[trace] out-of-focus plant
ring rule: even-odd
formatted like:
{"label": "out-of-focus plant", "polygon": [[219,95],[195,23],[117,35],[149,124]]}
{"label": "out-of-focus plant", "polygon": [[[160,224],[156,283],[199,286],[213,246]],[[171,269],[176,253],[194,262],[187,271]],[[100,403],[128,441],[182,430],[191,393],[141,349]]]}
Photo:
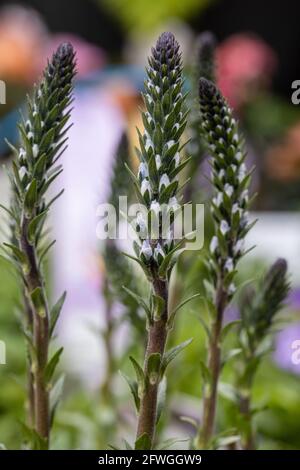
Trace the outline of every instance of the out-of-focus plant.
{"label": "out-of-focus plant", "polygon": [[150,31],[157,27],[157,25],[170,19],[170,12],[173,19],[174,18],[178,17],[183,19],[191,17],[195,12],[199,12],[207,5],[209,0],[186,0],[184,3],[179,0],[165,0],[162,2],[153,2],[149,10],[147,0],[137,0],[133,2],[126,0],[101,0],[102,5],[104,3],[111,10],[114,15],[117,15],[127,28],[131,31],[136,32],[143,32],[146,30]]}
{"label": "out-of-focus plant", "polygon": [[272,344],[272,331],[274,334],[274,328],[276,319],[276,315],[282,307],[289,291],[289,283],[287,279],[287,262],[283,259],[278,259],[271,267],[255,288],[248,286],[242,296],[240,309],[241,321],[238,334],[239,342],[239,346],[242,352],[237,359],[237,381],[234,393],[238,404],[241,417],[239,421],[243,448],[250,450],[255,448],[255,437],[252,423],[255,412],[260,409],[254,409],[251,403],[251,398],[254,379],[258,368],[264,356],[271,350]]}
{"label": "out-of-focus plant", "polygon": [[231,301],[236,289],[234,282],[237,263],[245,253],[244,244],[244,239],[252,225],[248,220],[249,197],[247,188],[250,181],[250,174],[247,169],[245,163],[246,154],[243,147],[243,142],[239,134],[237,124],[228,105],[216,86],[204,78],[200,78],[199,91],[202,128],[205,134],[211,155],[212,177],[212,183],[215,193],[211,203],[211,210],[214,223],[214,234],[210,243],[209,256],[207,260],[206,299],[211,315],[211,323],[205,327],[208,337],[208,357],[207,364],[201,363],[204,381],[203,392],[203,413],[201,427],[195,444],[199,448],[210,448],[215,445],[214,430],[219,376],[221,371],[223,318],[225,309]]}
{"label": "out-of-focus plant", "polygon": [[49,345],[65,297],[65,293],[50,310],[48,303],[46,285],[43,270],[43,262],[54,241],[47,242],[45,224],[50,209],[54,201],[60,196],[61,192],[49,201],[46,201],[46,195],[49,188],[62,171],[58,161],[65,148],[67,139],[66,135],[71,112],[70,108],[75,70],[74,50],[70,44],[62,44],[53,55],[45,70],[40,84],[35,87],[32,99],[28,97],[27,108],[27,117],[23,118],[19,126],[21,144],[19,148],[11,147],[15,157],[12,163],[12,170],[9,174],[13,193],[13,200],[10,208],[6,210],[11,218],[11,243],[4,243],[4,249],[7,256],[15,266],[22,280],[24,295],[24,324],[23,328],[28,350],[28,381],[29,420],[28,425],[23,425],[26,437],[32,448],[44,449],[49,447],[50,431],[57,402],[58,393],[62,383],[61,378],[53,385],[53,376],[63,348],[58,349],[49,360]]}
{"label": "out-of-focus plant", "polygon": [[136,381],[129,381],[138,413],[138,421],[135,449],[150,449],[154,447],[156,426],[163,406],[162,398],[165,385],[165,370],[169,363],[189,342],[185,342],[169,351],[165,351],[168,334],[179,306],[171,313],[168,308],[169,294],[169,279],[178,254],[183,250],[184,238],[176,243],[172,229],[166,234],[162,222],[163,218],[169,216],[173,221],[175,212],[181,209],[177,197],[179,190],[179,182],[177,176],[189,160],[180,162],[180,140],[186,125],[186,115],[183,111],[185,97],[182,93],[182,70],[179,46],[172,33],[163,33],[152,50],[145,85],[144,99],[146,111],[142,113],[144,128],[143,134],[139,132],[140,148],[138,152],[140,163],[137,177],[132,173],[133,181],[140,201],[146,211],[139,213],[136,220],[136,226],[139,242],[134,242],[136,257],[133,257],[144,271],[151,287],[149,304],[132,292],[147,314],[147,344],[143,368],[134,358],[131,358],[137,377]]}

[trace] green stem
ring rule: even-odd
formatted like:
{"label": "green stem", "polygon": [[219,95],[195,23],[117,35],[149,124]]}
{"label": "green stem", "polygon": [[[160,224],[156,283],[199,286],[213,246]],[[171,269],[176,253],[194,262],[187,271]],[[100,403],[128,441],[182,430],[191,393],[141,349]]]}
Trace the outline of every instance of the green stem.
{"label": "green stem", "polygon": [[204,390],[203,409],[203,415],[202,426],[197,439],[197,447],[201,449],[207,449],[210,445],[214,430],[217,401],[217,391],[221,365],[221,338],[220,340],[224,312],[227,302],[227,294],[223,287],[222,282],[220,282],[216,295],[216,317],[212,325],[211,337],[209,342],[208,361],[208,369],[211,374],[211,380],[210,384],[205,384]]}
{"label": "green stem", "polygon": [[157,404],[159,381],[151,383],[149,379],[148,361],[151,354],[158,353],[163,357],[166,344],[168,331],[167,327],[168,313],[168,286],[167,281],[156,278],[153,282],[154,293],[164,299],[164,309],[158,321],[155,321],[149,326],[147,346],[145,354],[144,369],[144,373],[146,381],[145,388],[140,403],[137,432],[137,439],[144,434],[147,434],[152,448],[154,443],[157,417]]}
{"label": "green stem", "polygon": [[27,237],[29,220],[24,215],[21,226],[22,227],[21,236],[21,249],[26,254],[28,262],[28,269],[25,274],[26,288],[26,294],[29,300],[32,293],[36,288],[40,288],[42,293],[43,314],[32,305],[33,321],[33,341],[37,359],[31,358],[31,362],[33,366],[33,383],[35,430],[45,441],[47,448],[49,445],[49,430],[50,426],[49,413],[49,399],[47,387],[44,378],[45,369],[48,361],[49,333],[49,311],[44,286],[43,278],[38,267],[35,245],[30,244]]}

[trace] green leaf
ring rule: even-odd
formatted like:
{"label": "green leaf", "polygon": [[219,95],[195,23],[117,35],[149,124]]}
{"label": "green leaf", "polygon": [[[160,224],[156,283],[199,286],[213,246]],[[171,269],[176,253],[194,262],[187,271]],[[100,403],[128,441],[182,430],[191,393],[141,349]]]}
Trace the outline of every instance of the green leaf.
{"label": "green leaf", "polygon": [[211,374],[208,368],[205,363],[201,360],[200,359],[199,363],[201,371],[202,378],[204,382],[210,384],[211,382]]}
{"label": "green leaf", "polygon": [[136,374],[138,386],[138,396],[141,397],[144,392],[145,386],[145,376],[142,368],[135,359],[131,356],[129,358],[134,368]]}
{"label": "green leaf", "polygon": [[140,436],[138,438],[135,442],[135,450],[151,450],[151,440],[146,432]]}
{"label": "green leaf", "polygon": [[125,252],[123,252],[121,253],[130,259],[138,263],[143,270],[147,278],[147,279],[151,279],[150,275],[146,267],[141,260],[136,257],[133,256]]}
{"label": "green leaf", "polygon": [[50,312],[50,329],[49,333],[51,339],[52,336],[59,317],[60,313],[65,301],[67,294],[65,290],[64,292],[61,297],[60,297],[56,303],[52,308]]}
{"label": "green leaf", "polygon": [[54,373],[64,348],[62,347],[57,350],[48,363],[45,370],[44,375],[44,379],[46,383],[50,383],[52,377]]}
{"label": "green leaf", "polygon": [[30,243],[33,243],[35,239],[39,226],[43,223],[46,217],[48,210],[45,210],[31,220],[28,227],[28,238]]}
{"label": "green leaf", "polygon": [[188,298],[184,300],[176,306],[170,314],[168,321],[168,328],[172,328],[174,323],[175,317],[178,311],[185,305],[192,300],[198,297],[202,297],[202,294],[198,293],[199,294],[195,294]]}
{"label": "green leaf", "polygon": [[224,367],[228,362],[229,361],[236,356],[240,354],[241,354],[242,350],[241,348],[236,348],[229,350],[225,355],[224,353],[224,357],[222,361],[221,367]]}
{"label": "green leaf", "polygon": [[149,323],[151,323],[151,311],[149,307],[146,303],[142,298],[142,297],[132,291],[128,288],[124,286],[121,287],[137,302],[138,306],[139,305],[143,308],[147,316]]}
{"label": "green leaf", "polygon": [[239,393],[237,389],[232,385],[231,384],[220,381],[219,380],[218,387],[218,392],[221,396],[237,405],[239,402]]}
{"label": "green leaf", "polygon": [[189,438],[184,439],[174,438],[169,438],[161,443],[157,448],[157,450],[164,450],[168,449],[174,445],[179,443],[188,442],[189,440]]}
{"label": "green leaf", "polygon": [[138,413],[140,406],[140,399],[138,395],[138,384],[136,380],[133,380],[122,372],[120,371],[121,376],[122,376],[127,383],[128,385],[134,400],[135,407]]}
{"label": "green leaf", "polygon": [[165,353],[163,357],[161,368],[161,377],[163,376],[167,367],[174,358],[194,340],[191,338],[174,347]]}
{"label": "green leaf", "polygon": [[223,328],[221,334],[221,341],[223,341],[229,332],[230,332],[233,327],[241,324],[241,320],[235,320],[226,324]]}
{"label": "green leaf", "polygon": [[13,254],[23,266],[26,266],[27,264],[27,260],[26,256],[17,246],[7,243],[3,243],[3,245],[9,248],[13,253]]}
{"label": "green leaf", "polygon": [[65,376],[61,375],[52,388],[51,387],[49,398],[50,404],[50,426],[52,426],[56,410],[59,403],[60,402],[63,391]]}
{"label": "green leaf", "polygon": [[165,406],[166,398],[167,380],[165,376],[161,379],[161,380],[159,384],[158,391],[157,406],[157,410],[156,423],[157,425],[159,421],[163,410]]}
{"label": "green leaf", "polygon": [[165,308],[165,301],[161,296],[154,294],[152,294],[153,305],[154,313],[154,321],[159,321],[163,312]]}
{"label": "green leaf", "polygon": [[161,354],[159,353],[153,353],[148,357],[147,366],[147,372],[149,381],[151,385],[153,385],[157,383],[159,379],[159,375],[161,363]]}
{"label": "green leaf", "polygon": [[53,240],[42,250],[39,256],[39,268],[41,267],[42,263],[42,262],[44,258],[52,247],[56,242],[56,240]]}
{"label": "green leaf", "polygon": [[34,209],[35,205],[37,201],[37,183],[36,179],[33,179],[30,184],[26,192],[24,202],[25,207],[27,211],[28,211],[30,215]]}
{"label": "green leaf", "polygon": [[40,287],[36,287],[30,294],[32,302],[34,306],[36,311],[41,318],[45,318],[47,314],[45,306],[45,301],[43,289]]}
{"label": "green leaf", "polygon": [[47,450],[47,441],[41,436],[33,429],[28,426],[24,423],[20,421],[21,431],[22,429],[22,434],[26,442],[30,443],[31,450]]}

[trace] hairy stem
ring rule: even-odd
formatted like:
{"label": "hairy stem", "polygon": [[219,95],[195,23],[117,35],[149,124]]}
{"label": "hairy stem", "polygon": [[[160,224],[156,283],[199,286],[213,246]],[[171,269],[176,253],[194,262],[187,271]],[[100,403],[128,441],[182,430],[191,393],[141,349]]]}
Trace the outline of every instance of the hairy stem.
{"label": "hairy stem", "polygon": [[250,389],[248,389],[241,398],[239,403],[240,411],[244,419],[244,435],[242,440],[243,450],[255,450],[255,444],[253,431],[252,424],[251,401],[250,393]]}
{"label": "hairy stem", "polygon": [[199,448],[205,449],[209,447],[211,439],[213,435],[217,403],[217,393],[221,364],[221,338],[220,340],[224,312],[227,302],[227,294],[223,287],[222,282],[219,282],[216,294],[216,317],[212,325],[211,337],[209,342],[208,359],[208,368],[211,374],[211,383],[205,385],[203,405],[203,421],[197,444]]}
{"label": "hairy stem", "polygon": [[154,293],[164,299],[164,309],[159,320],[154,322],[149,326],[148,335],[147,346],[145,354],[144,369],[144,373],[146,380],[146,384],[144,392],[141,398],[139,415],[138,419],[137,438],[146,433],[150,440],[152,449],[154,443],[157,414],[157,399],[158,395],[159,381],[155,382],[154,384],[150,383],[149,378],[148,361],[151,354],[158,353],[163,357],[167,339],[168,301],[168,286],[166,280],[161,280],[157,278],[153,282]]}
{"label": "hairy stem", "polygon": [[36,361],[31,357],[31,362],[33,366],[33,386],[34,408],[34,419],[35,429],[39,435],[43,438],[48,446],[49,442],[49,399],[47,387],[44,378],[44,374],[48,359],[49,333],[49,313],[48,306],[44,289],[44,282],[38,266],[35,247],[29,243],[27,235],[28,229],[28,219],[23,217],[22,226],[21,247],[24,253],[26,253],[28,264],[28,268],[25,274],[26,288],[27,296],[30,300],[32,292],[36,289],[40,287],[42,295],[42,309],[40,312],[32,303],[33,323],[33,342],[36,354]]}

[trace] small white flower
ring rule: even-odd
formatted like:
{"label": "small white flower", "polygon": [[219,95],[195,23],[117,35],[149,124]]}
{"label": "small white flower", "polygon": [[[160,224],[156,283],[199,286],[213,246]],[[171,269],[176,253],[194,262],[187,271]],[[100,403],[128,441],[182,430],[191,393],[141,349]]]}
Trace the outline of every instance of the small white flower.
{"label": "small white flower", "polygon": [[168,149],[170,149],[175,143],[175,141],[173,140],[171,140],[166,143],[168,144],[166,144]]}
{"label": "small white flower", "polygon": [[32,149],[33,156],[35,159],[38,155],[39,151],[39,146],[37,144],[33,144]]}
{"label": "small white flower", "polygon": [[29,139],[33,139],[34,135],[33,132],[32,133],[31,131],[27,133],[28,140]]}
{"label": "small white flower", "polygon": [[234,191],[234,189],[230,184],[226,183],[224,187],[224,190],[228,197],[231,197]]}
{"label": "small white flower", "polygon": [[234,214],[240,211],[241,210],[238,204],[239,203],[234,203],[232,207],[232,213]]}
{"label": "small white flower", "polygon": [[218,174],[219,179],[222,179],[225,175],[225,170],[223,169],[221,169]]}
{"label": "small white flower", "polygon": [[159,91],[161,91],[159,86],[155,86],[155,89],[158,94],[161,92]]}
{"label": "small white flower", "polygon": [[150,94],[146,94],[145,97],[149,104],[150,104],[154,101],[153,100]]}
{"label": "small white flower", "polygon": [[19,158],[21,159],[26,157],[26,153],[25,149],[21,147],[19,151]]}
{"label": "small white flower", "polygon": [[229,226],[226,220],[222,220],[220,224],[220,230],[223,235],[225,235],[229,230]]}
{"label": "small white flower", "polygon": [[148,190],[149,196],[150,198],[151,196],[151,187],[150,182],[146,179],[145,178],[142,182],[141,187],[141,195],[142,193],[143,197]]}
{"label": "small white flower", "polygon": [[136,222],[137,227],[139,230],[139,235],[141,238],[145,238],[147,235],[147,227],[145,219],[142,213],[140,211],[137,215]]}
{"label": "small white flower", "polygon": [[30,120],[27,120],[25,124],[25,126],[29,128],[30,130],[32,127]]}
{"label": "small white flower", "polygon": [[218,192],[216,196],[213,199],[213,203],[218,207],[222,204],[223,200],[223,196],[222,192]]}
{"label": "small white flower", "polygon": [[160,192],[162,188],[167,187],[169,186],[170,182],[168,175],[165,173],[161,176],[159,184],[159,188]]}
{"label": "small white flower", "polygon": [[179,152],[176,152],[175,157],[174,155],[175,168],[177,168],[180,162],[180,156]]}
{"label": "small white flower", "polygon": [[161,166],[161,156],[157,154],[155,157],[156,166],[157,172]]}
{"label": "small white flower", "polygon": [[232,139],[234,143],[238,143],[239,139],[238,134],[236,133],[234,134]]}
{"label": "small white flower", "polygon": [[234,268],[233,261],[233,259],[229,257],[226,261],[224,266],[225,270],[229,271],[227,272],[232,272]]}
{"label": "small white flower", "polygon": [[174,196],[170,198],[168,202],[168,206],[170,210],[176,211],[180,206],[178,202],[176,197]]}
{"label": "small white flower", "polygon": [[228,292],[231,296],[232,295],[236,292],[236,285],[235,287],[234,283],[231,283],[228,288]]}
{"label": "small white flower", "polygon": [[43,128],[45,124],[44,121],[41,121],[41,128]]}
{"label": "small white flower", "polygon": [[244,239],[241,239],[237,241],[235,245],[233,250],[235,255],[237,255],[243,251],[244,247]]}
{"label": "small white flower", "polygon": [[245,177],[247,173],[247,169],[245,164],[244,163],[240,166],[239,170],[238,177],[239,182],[243,181],[243,180]]}
{"label": "small white flower", "polygon": [[160,212],[161,208],[160,203],[155,200],[151,202],[151,204],[150,209],[153,210],[156,215],[158,215]]}
{"label": "small white flower", "polygon": [[241,152],[237,152],[235,156],[238,161],[240,161],[242,158],[242,153]]}
{"label": "small white flower", "polygon": [[165,236],[165,238],[163,242],[165,248],[169,249],[173,240],[173,235],[171,231],[172,230],[168,230],[168,232]]}
{"label": "small white flower", "polygon": [[25,166],[21,166],[18,173],[21,181],[22,181],[24,177],[28,174],[27,170]]}
{"label": "small white flower", "polygon": [[150,246],[149,240],[144,240],[142,244],[141,250],[140,253],[142,256],[143,254],[147,261],[148,260],[152,257],[153,252],[152,251],[151,244]]}
{"label": "small white flower", "polygon": [[139,178],[143,179],[148,177],[149,175],[148,167],[146,163],[142,162],[141,162],[139,166],[138,175]]}
{"label": "small white flower", "polygon": [[245,189],[241,194],[241,200],[242,202],[246,202],[247,203],[249,199],[248,189]]}
{"label": "small white flower", "polygon": [[159,257],[160,255],[163,259],[165,256],[165,254],[160,244],[161,243],[158,243],[154,250],[154,259],[157,261],[159,261]]}
{"label": "small white flower", "polygon": [[216,236],[213,236],[210,243],[209,248],[211,253],[214,253],[216,250],[218,246],[218,240]]}
{"label": "small white flower", "polygon": [[149,152],[147,151],[151,148],[153,148],[153,143],[151,139],[147,137],[146,141],[145,146],[146,151]]}

